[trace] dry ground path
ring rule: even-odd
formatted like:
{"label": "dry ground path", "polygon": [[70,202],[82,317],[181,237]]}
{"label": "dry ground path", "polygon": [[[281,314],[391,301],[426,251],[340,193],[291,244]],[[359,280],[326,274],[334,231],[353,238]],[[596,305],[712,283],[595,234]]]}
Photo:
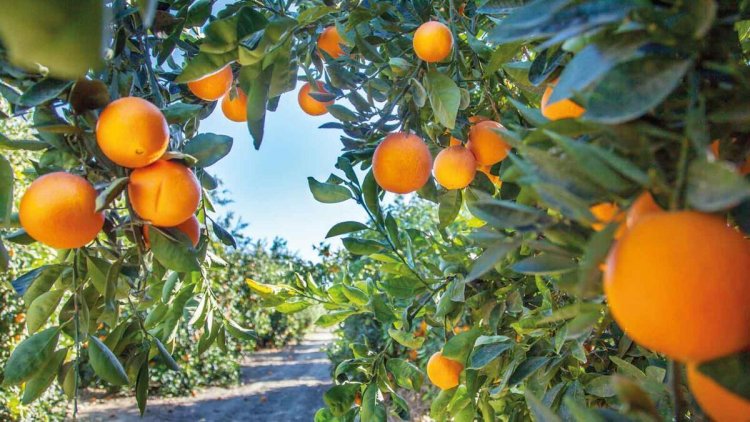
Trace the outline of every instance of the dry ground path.
{"label": "dry ground path", "polygon": [[79,411],[79,421],[157,421],[163,422],[224,421],[293,421],[312,422],[315,411],[323,406],[322,396],[330,384],[330,365],[323,348],[334,339],[330,332],[314,332],[307,335],[299,345],[280,350],[257,352],[242,362],[241,385],[231,388],[210,388],[198,391],[196,397],[150,399],[144,419],[140,419],[134,398],[119,398],[100,402],[84,403]]}

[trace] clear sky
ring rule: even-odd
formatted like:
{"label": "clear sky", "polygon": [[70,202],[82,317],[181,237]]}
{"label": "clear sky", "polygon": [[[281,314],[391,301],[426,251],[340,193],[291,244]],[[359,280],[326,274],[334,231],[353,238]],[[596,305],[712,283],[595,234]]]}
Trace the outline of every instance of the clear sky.
{"label": "clear sky", "polygon": [[[218,104],[213,114],[201,123],[201,132],[211,132],[231,136],[235,139],[230,154],[207,170],[222,180],[233,202],[224,209],[232,211],[249,225],[244,233],[255,239],[272,239],[277,236],[286,239],[291,250],[297,251],[305,258],[313,259],[317,256],[312,247],[323,240],[329,228],[338,222],[347,220],[366,221],[366,214],[352,201],[335,204],[323,204],[316,202],[308,188],[307,177],[312,176],[321,181],[326,179],[331,172],[337,171],[334,166],[342,148],[339,138],[341,131],[332,129],[317,129],[322,123],[336,120],[329,115],[313,117],[302,112],[297,103],[297,91],[284,94],[276,112],[267,112],[264,141],[259,150],[255,150],[245,123],[234,123],[224,117]],[[341,245],[340,239],[332,239],[330,243],[337,248]]]}

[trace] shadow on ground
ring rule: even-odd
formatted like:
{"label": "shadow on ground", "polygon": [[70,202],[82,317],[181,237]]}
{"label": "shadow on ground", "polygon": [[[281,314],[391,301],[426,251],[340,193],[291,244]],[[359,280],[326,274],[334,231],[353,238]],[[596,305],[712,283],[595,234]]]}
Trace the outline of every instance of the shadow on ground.
{"label": "shadow on ground", "polygon": [[139,417],[134,398],[124,398],[84,404],[79,413],[79,420],[86,421],[283,421],[312,421],[316,410],[323,406],[322,395],[330,386],[330,365],[323,348],[332,341],[332,333],[324,332],[309,333],[299,345],[284,350],[258,352],[243,362],[240,386],[228,389],[212,388],[200,391],[195,397],[151,399],[143,419]]}

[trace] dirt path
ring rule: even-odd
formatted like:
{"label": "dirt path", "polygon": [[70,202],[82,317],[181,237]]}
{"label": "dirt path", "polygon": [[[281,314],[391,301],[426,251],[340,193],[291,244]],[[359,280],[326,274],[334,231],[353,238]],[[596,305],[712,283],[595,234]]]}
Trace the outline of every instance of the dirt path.
{"label": "dirt path", "polygon": [[307,335],[300,345],[279,351],[261,351],[248,358],[242,365],[241,385],[231,389],[211,388],[199,391],[195,397],[179,398],[150,399],[143,420],[139,416],[134,398],[121,398],[99,403],[85,404],[78,413],[82,421],[224,421],[312,421],[315,412],[323,405],[322,396],[330,384],[329,362],[322,348],[333,339],[329,332],[315,332]]}

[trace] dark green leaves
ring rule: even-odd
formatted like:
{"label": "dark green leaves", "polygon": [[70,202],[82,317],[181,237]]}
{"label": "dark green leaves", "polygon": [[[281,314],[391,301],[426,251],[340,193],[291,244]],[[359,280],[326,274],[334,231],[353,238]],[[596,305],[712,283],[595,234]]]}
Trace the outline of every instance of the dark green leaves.
{"label": "dark green leaves", "polygon": [[448,76],[442,73],[435,71],[430,71],[425,77],[425,84],[433,111],[437,121],[447,128],[452,129],[455,127],[455,121],[461,97],[460,90],[454,81]]}
{"label": "dark green leaves", "polygon": [[37,372],[26,384],[22,399],[22,404],[29,404],[41,396],[51,384],[58,372],[58,369],[62,364],[67,354],[68,349],[60,349],[51,354],[50,359],[45,361]]}
{"label": "dark green leaves", "polygon": [[0,225],[8,225],[12,214],[14,177],[13,170],[8,160],[4,156],[0,155]]}
{"label": "dark green leaves", "polygon": [[197,252],[187,239],[179,240],[169,237],[159,229],[154,227],[150,227],[149,232],[152,250],[155,258],[166,268],[179,272],[184,272],[199,271],[200,269]]}
{"label": "dark green leaves", "polygon": [[505,351],[509,350],[513,347],[513,343],[508,337],[502,336],[480,336],[476,341],[473,350],[469,359],[469,368],[474,369],[481,369],[494,360],[501,356]]}
{"label": "dark green leaves", "polygon": [[493,227],[502,229],[509,228],[528,228],[546,222],[547,218],[542,212],[537,209],[518,204],[519,203],[504,200],[500,200],[489,197],[486,197],[468,205],[470,210],[476,217],[485,221]]}
{"label": "dark green leaves", "polygon": [[662,102],[677,86],[692,63],[688,60],[678,60],[653,56],[631,61],[618,65],[604,76],[591,94],[586,108],[585,119],[610,124],[620,123],[640,117]]}
{"label": "dark green leaves", "polygon": [[192,156],[198,159],[194,166],[204,168],[213,165],[228,154],[232,147],[233,141],[232,137],[210,133],[202,133],[189,140],[185,145],[183,152]]}
{"label": "dark green leaves", "polygon": [[693,208],[707,212],[714,212],[724,210],[735,206],[750,197],[750,183],[732,167],[725,162],[709,162],[701,160],[696,160],[690,165],[688,173],[686,195],[687,202]]}
{"label": "dark green leaves", "polygon": [[18,103],[28,107],[33,107],[52,100],[58,97],[72,85],[72,81],[63,81],[51,78],[46,78],[33,85],[19,98]]}
{"label": "dark green leaves", "polygon": [[369,229],[369,227],[362,223],[354,221],[346,221],[344,222],[338,223],[331,228],[326,235],[326,238],[328,238],[350,233]]}
{"label": "dark green leaves", "polygon": [[348,384],[335,385],[324,393],[323,398],[324,402],[335,416],[340,416],[346,413],[353,406],[356,394],[360,389],[360,384],[354,383],[346,383]]}
{"label": "dark green leaves", "polygon": [[413,391],[419,391],[424,380],[424,375],[420,369],[411,363],[405,360],[396,358],[391,358],[386,362],[386,366],[389,372],[393,374],[397,384],[403,388],[409,389]]}
{"label": "dark green leaves", "polygon": [[97,196],[95,204],[95,211],[100,212],[106,208],[110,203],[114,201],[127,186],[129,179],[128,177],[123,177],[114,180]]}
{"label": "dark green leaves", "polygon": [[5,366],[3,385],[18,385],[30,379],[50,358],[57,344],[60,332],[60,327],[52,327],[33,335],[21,342],[13,351]]}
{"label": "dark green leaves", "polygon": [[12,62],[23,67],[35,69],[41,64],[49,69],[51,75],[73,79],[83,75],[91,68],[97,68],[101,65],[104,41],[108,36],[103,20],[105,9],[104,3],[98,0],[83,0],[72,2],[63,2],[8,0],[3,3],[4,12],[0,16],[0,35]]}
{"label": "dark green leaves", "polygon": [[122,365],[112,351],[100,340],[93,335],[89,337],[89,346],[88,350],[90,363],[96,374],[104,380],[113,385],[127,385],[129,381],[126,373]]}
{"label": "dark green leaves", "polygon": [[361,414],[361,418],[363,421],[374,422],[386,422],[387,418],[386,409],[382,402],[378,402],[378,388],[377,384],[369,384],[366,388],[362,398]]}
{"label": "dark green leaves", "polygon": [[394,340],[405,347],[412,349],[417,349],[421,347],[425,340],[425,337],[416,337],[413,333],[400,330],[397,330],[393,328],[389,328],[388,333]]}
{"label": "dark green leaves", "polygon": [[323,203],[336,203],[345,201],[352,198],[351,193],[346,187],[330,183],[320,182],[312,177],[308,177],[308,183],[311,191],[316,200]]}

